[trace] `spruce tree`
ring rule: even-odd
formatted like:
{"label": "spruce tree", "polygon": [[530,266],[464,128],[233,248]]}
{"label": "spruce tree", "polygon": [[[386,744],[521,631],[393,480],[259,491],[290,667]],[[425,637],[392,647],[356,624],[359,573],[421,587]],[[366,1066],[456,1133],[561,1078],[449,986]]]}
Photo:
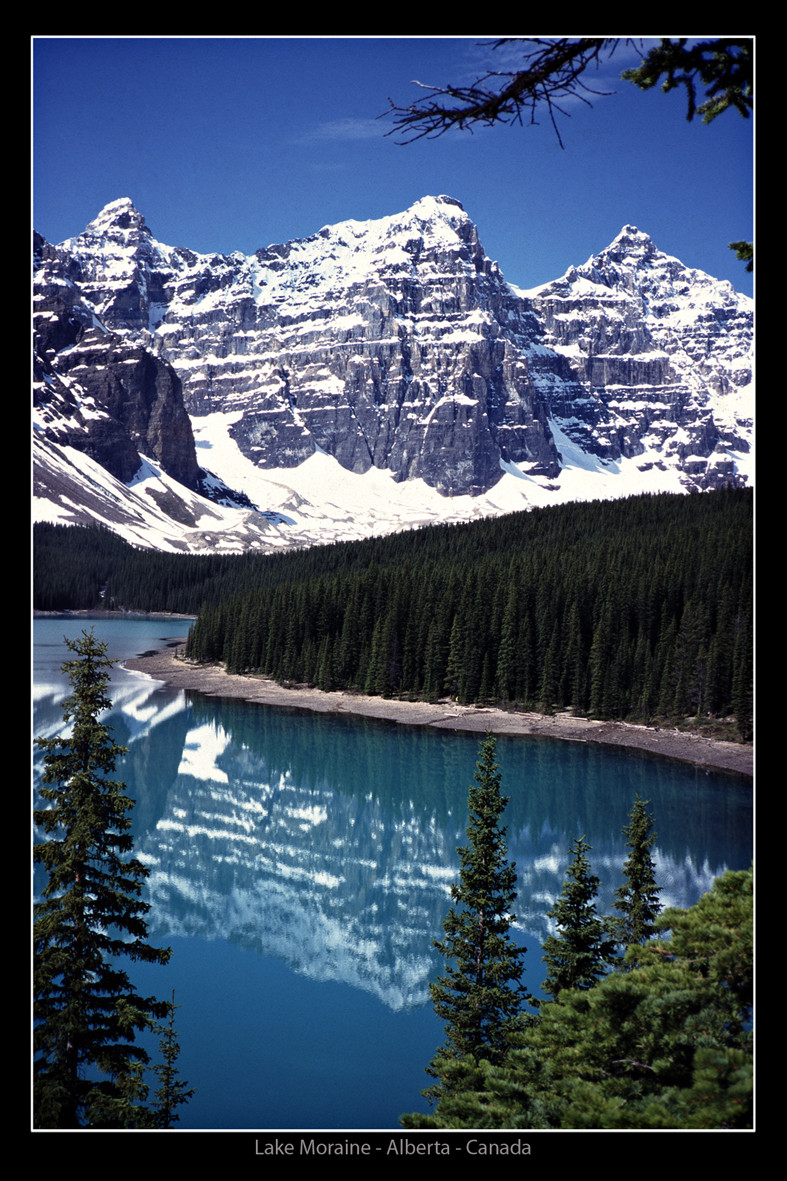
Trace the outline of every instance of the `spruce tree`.
{"label": "spruce tree", "polygon": [[527,949],[516,946],[510,935],[516,891],[516,867],[507,861],[506,828],[499,823],[508,801],[501,793],[495,738],[487,734],[481,745],[474,786],[469,787],[467,845],[459,848],[460,868],[459,881],[451,886],[452,905],[443,923],[445,938],[434,944],[449,963],[442,976],[429,985],[435,1012],[445,1023],[445,1043],[426,1070],[439,1084],[423,1092],[433,1100],[457,1085],[451,1065],[464,1060],[470,1072],[481,1060],[499,1064],[506,1056],[522,1022],[521,1007],[527,996],[521,981],[522,959]]}
{"label": "spruce tree", "polygon": [[542,986],[543,991],[553,1000],[557,1000],[561,992],[568,989],[588,989],[596,983],[611,962],[614,944],[608,937],[607,925],[604,919],[598,916],[594,900],[599,886],[599,880],[591,871],[588,855],[590,847],[583,836],[575,841],[570,852],[573,856],[568,868],[561,894],[554,906],[547,913],[555,921],[560,934],[547,936],[543,945],[543,961],[547,966],[547,976]]}
{"label": "spruce tree", "polygon": [[753,872],[728,871],[690,909],[666,909],[656,920],[657,934],[671,932],[670,940],[657,938],[642,948],[636,972],[611,971],[589,990],[566,992],[557,1004],[545,1004],[504,1067],[488,1069],[473,1099],[482,1100],[487,1126],[577,1129],[733,1129],[753,1126]]}
{"label": "spruce tree", "polygon": [[128,814],[134,803],[124,795],[124,785],[111,778],[117,760],[126,751],[115,743],[100,716],[112,705],[106,691],[112,662],[106,655],[107,645],[84,631],[81,639],[65,641],[77,657],[62,664],[73,688],[64,703],[63,718],[71,727],[66,736],[36,740],[45,753],[41,792],[45,805],[33,813],[41,838],[33,853],[48,875],[34,913],[34,1120],[37,1127],[56,1128],[150,1126],[141,1076],[149,1055],[136,1042],[136,1033],[152,1029],[170,1012],[167,1004],[136,994],[122,965],[123,960],[165,964],[171,952],[147,944],[146,903],[139,897],[148,871],[133,855]]}
{"label": "spruce tree", "polygon": [[153,1068],[160,1083],[155,1093],[156,1103],[154,1115],[155,1126],[162,1128],[170,1128],[179,1118],[178,1107],[187,1102],[194,1092],[178,1075],[177,1062],[180,1050],[174,1026],[174,1016],[176,1008],[173,989],[168,1020],[160,1026],[160,1046],[162,1061]]}
{"label": "spruce tree", "polygon": [[629,822],[623,830],[629,852],[623,866],[624,884],[615,891],[615,907],[622,916],[615,920],[615,930],[621,944],[625,947],[632,945],[643,945],[656,933],[655,921],[661,909],[658,899],[660,890],[656,883],[654,865],[651,850],[656,836],[652,830],[653,820],[647,809],[647,803],[637,795],[629,817]]}

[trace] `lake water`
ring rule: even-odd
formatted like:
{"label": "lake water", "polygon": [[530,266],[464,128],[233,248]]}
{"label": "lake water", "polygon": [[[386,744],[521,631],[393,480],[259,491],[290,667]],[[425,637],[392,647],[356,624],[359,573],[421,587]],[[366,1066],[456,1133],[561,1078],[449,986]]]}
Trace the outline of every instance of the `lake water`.
{"label": "lake water", "polygon": [[[401,1112],[429,1109],[420,1092],[430,1081],[424,1069],[443,1037],[426,989],[442,965],[433,950],[458,870],[457,845],[465,843],[466,801],[478,754],[478,737],[189,695],[116,667],[111,684],[113,737],[129,751],[116,770],[137,803],[133,813],[135,852],[149,867],[149,941],[174,949],[167,967],[129,966],[134,984],[167,1000],[175,989],[181,1077],[197,1090],[176,1126],[183,1129],[396,1129]],[[509,855],[519,872],[516,938],[528,948],[526,983],[535,992],[544,976],[540,943],[549,931],[546,913],[561,890],[571,842],[583,834],[590,843],[592,869],[602,880],[598,909],[610,914],[626,851],[621,831],[637,793],[650,802],[658,838],[654,852],[663,905],[691,906],[726,868],[748,868],[752,859],[752,781],[627,751],[549,740],[500,737],[497,749],[507,807]],[[70,688],[59,667],[70,656],[62,641],[91,626],[116,660],[131,657],[187,632],[188,623],[142,619],[79,621],[51,618],[34,621],[34,731],[47,737],[62,729],[62,699]],[[41,756],[35,751],[34,778],[40,776]]]}

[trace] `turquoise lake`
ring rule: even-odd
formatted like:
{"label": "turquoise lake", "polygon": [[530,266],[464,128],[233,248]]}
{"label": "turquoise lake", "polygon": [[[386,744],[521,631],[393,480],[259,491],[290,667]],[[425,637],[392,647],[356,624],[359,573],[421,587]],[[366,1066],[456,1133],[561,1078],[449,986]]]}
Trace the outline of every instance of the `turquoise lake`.
{"label": "turquoise lake", "polygon": [[[424,1069],[443,1036],[429,1003],[428,983],[441,969],[431,941],[440,935],[458,865],[456,846],[465,843],[466,801],[478,754],[478,736],[276,708],[175,692],[144,676],[115,668],[111,682],[113,738],[129,750],[116,771],[137,803],[133,813],[135,853],[148,867],[149,941],[174,949],[167,967],[129,967],[134,984],[165,999],[175,990],[180,1074],[197,1091],[176,1125],[180,1129],[319,1130],[397,1129],[401,1112],[429,1109],[419,1092],[430,1082]],[[549,931],[546,914],[561,889],[571,842],[583,834],[591,845],[590,864],[602,882],[598,910],[610,913],[626,852],[622,830],[637,792],[649,802],[657,834],[654,856],[663,905],[691,906],[726,868],[748,868],[753,857],[753,794],[750,780],[624,750],[541,739],[500,737],[497,751],[507,806],[508,846],[519,875],[516,938],[528,948],[526,983],[535,992],[542,978],[541,942]],[[34,621],[34,733],[48,737],[62,729],[62,700],[70,687],[59,667],[69,656],[63,641],[90,626],[116,659],[129,658],[187,632],[187,621],[46,618]],[[34,781],[40,776],[41,756],[34,752]]]}

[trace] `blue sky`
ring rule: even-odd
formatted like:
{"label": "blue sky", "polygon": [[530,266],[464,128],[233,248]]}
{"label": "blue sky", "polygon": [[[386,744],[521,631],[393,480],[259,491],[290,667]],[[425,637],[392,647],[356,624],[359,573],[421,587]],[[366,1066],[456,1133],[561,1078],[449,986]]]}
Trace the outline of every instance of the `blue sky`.
{"label": "blue sky", "polygon": [[78,234],[109,200],[131,197],[158,241],[203,252],[251,252],[270,244],[309,236],[325,225],[348,219],[367,220],[399,212],[427,193],[457,198],[477,225],[484,248],[510,282],[525,288],[549,281],[604,248],[627,222],[648,233],[662,250],[751,294],[752,278],[726,244],[753,236],[753,123],[730,110],[709,125],[687,121],[683,93],[642,92],[618,76],[632,59],[624,46],[592,84],[616,93],[594,100],[592,109],[576,101],[560,124],[563,150],[547,120],[537,127],[498,126],[400,146],[382,113],[419,97],[413,80],[436,85],[468,81],[504,59],[483,45],[492,34],[457,38],[382,37],[222,38],[33,38],[33,226],[53,244]]}

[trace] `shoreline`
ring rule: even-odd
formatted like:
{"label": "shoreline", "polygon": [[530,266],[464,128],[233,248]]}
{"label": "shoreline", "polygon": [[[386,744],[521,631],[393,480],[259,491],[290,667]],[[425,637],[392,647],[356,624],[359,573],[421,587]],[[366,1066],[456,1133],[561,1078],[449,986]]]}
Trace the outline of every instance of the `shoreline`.
{"label": "shoreline", "polygon": [[175,650],[183,647],[183,639],[169,640],[166,647],[121,662],[124,667],[176,688],[213,696],[239,699],[260,704],[305,709],[314,712],[359,716],[408,725],[504,735],[538,737],[618,746],[685,762],[711,770],[727,772],[753,778],[753,745],[715,740],[679,731],[618,722],[587,719],[563,713],[549,716],[528,712],[509,712],[491,707],[461,706],[451,702],[431,703],[370,697],[341,690],[329,692],[308,688],[289,689],[260,676],[228,674],[220,666],[189,664],[175,657]]}

